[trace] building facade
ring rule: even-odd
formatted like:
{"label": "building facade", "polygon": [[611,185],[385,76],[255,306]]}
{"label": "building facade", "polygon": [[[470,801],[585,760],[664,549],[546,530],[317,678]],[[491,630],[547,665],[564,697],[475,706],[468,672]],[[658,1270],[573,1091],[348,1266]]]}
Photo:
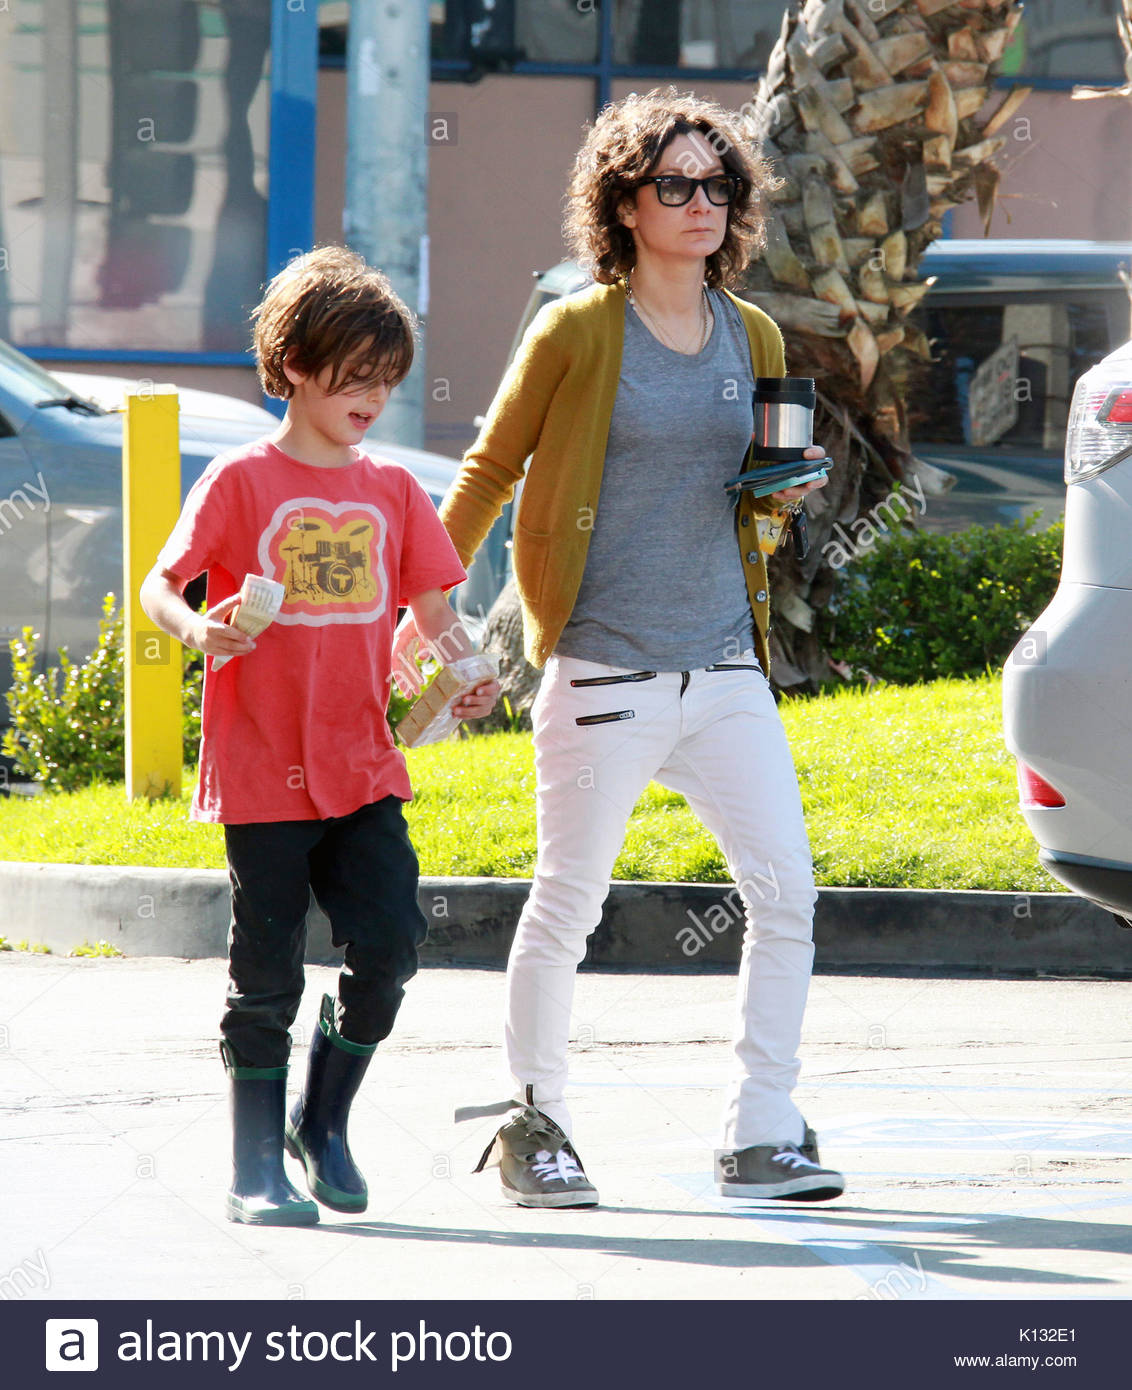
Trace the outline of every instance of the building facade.
{"label": "building facade", "polygon": [[[295,0],[0,0],[0,337],[44,363],[202,386],[260,399],[247,352],[247,314],[263,283],[296,249],[343,238],[348,3]],[[779,31],[785,7],[776,0],[447,0],[428,4],[432,40],[429,130],[429,290],[424,363],[427,445],[456,455],[469,443],[501,372],[532,277],[562,258],[563,192],[584,126],[608,99],[669,82],[739,107],[748,97]],[[1006,58],[1002,86],[1022,81],[1035,88],[1007,129],[1003,185],[991,235],[1132,239],[1132,208],[1123,155],[1132,134],[1132,101],[1073,101],[1075,84],[1117,85],[1124,79],[1114,0],[1031,0]],[[951,217],[952,236],[982,234],[972,206]]]}

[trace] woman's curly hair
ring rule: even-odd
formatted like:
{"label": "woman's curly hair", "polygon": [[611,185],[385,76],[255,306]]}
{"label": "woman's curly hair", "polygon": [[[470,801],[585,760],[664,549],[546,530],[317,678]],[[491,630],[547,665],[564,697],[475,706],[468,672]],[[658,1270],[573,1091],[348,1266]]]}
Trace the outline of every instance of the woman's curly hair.
{"label": "woman's curly hair", "polygon": [[[739,179],[740,191],[728,208],[726,233],[719,249],[706,259],[706,280],[712,288],[734,283],[750,258],[766,244],[761,198],[782,184],[742,128],[742,117],[709,100],[669,87],[631,95],[602,109],[577,155],[570,181],[564,231],[570,250],[599,283],[612,284],[626,277],[636,261],[632,232],[618,220],[619,206],[635,197],[637,181],[652,174],[669,142],[678,135],[700,133],[727,173]],[[703,176],[700,169],[687,170],[691,177]]]}

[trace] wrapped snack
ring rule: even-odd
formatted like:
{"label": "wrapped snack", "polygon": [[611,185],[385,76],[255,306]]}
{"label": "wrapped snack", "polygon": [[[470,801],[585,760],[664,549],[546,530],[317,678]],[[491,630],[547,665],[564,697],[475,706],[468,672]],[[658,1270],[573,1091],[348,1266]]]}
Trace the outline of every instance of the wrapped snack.
{"label": "wrapped snack", "polygon": [[397,736],[406,746],[417,747],[442,740],[454,732],[460,721],[452,714],[453,707],[464,694],[498,675],[499,658],[494,655],[481,654],[454,662],[440,669],[397,726]]}
{"label": "wrapped snack", "polygon": [[[285,596],[284,584],[263,576],[247,574],[240,591],[240,603],[229,616],[228,622],[254,638],[271,624],[278,613]],[[213,671],[218,670],[229,661],[230,657],[213,657]]]}

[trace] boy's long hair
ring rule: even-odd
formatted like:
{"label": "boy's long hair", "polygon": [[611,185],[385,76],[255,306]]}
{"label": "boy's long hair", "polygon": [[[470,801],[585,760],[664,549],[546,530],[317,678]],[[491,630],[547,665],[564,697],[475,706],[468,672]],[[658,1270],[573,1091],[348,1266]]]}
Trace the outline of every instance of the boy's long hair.
{"label": "boy's long hair", "polygon": [[313,377],[328,368],[331,374],[323,387],[330,393],[380,380],[395,386],[408,375],[414,356],[415,319],[383,273],[369,266],[361,256],[342,246],[327,245],[297,256],[272,279],[262,300],[252,313],[257,370],[264,393],[287,400],[294,391],[283,370],[285,359],[294,368]]}
{"label": "boy's long hair", "polygon": [[602,109],[577,155],[569,187],[564,232],[572,253],[599,283],[611,284],[625,278],[636,262],[635,246],[631,231],[618,220],[619,206],[636,198],[637,181],[653,173],[672,138],[682,134],[700,134],[703,160],[688,159],[687,176],[701,178],[715,158],[739,181],[739,192],[728,208],[726,233],[720,248],[707,259],[705,276],[712,288],[733,284],[753,254],[766,244],[761,199],[782,185],[742,128],[742,117],[709,100],[669,87],[627,97]]}

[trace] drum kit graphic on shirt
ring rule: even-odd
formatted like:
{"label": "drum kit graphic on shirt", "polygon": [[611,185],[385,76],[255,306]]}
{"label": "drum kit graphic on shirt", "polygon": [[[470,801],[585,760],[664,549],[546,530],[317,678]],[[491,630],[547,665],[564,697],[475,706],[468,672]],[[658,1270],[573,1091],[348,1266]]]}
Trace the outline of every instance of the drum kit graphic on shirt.
{"label": "drum kit graphic on shirt", "polygon": [[312,604],[334,604],[342,602],[367,602],[375,596],[376,587],[370,568],[371,546],[374,530],[372,523],[353,519],[336,532],[326,520],[301,517],[294,521],[279,553],[287,557],[286,586],[288,599],[300,599]]}

